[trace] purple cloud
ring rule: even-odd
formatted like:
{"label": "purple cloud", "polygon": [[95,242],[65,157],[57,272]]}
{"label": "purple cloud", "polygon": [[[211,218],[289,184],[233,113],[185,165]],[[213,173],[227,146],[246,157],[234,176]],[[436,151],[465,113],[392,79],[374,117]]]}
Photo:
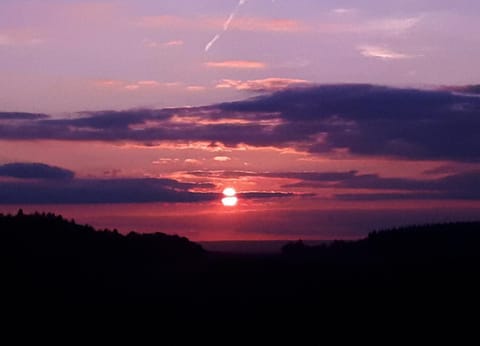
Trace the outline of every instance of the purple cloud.
{"label": "purple cloud", "polygon": [[390,157],[414,160],[444,160],[474,162],[480,161],[480,142],[477,130],[480,126],[480,97],[442,90],[399,89],[370,85],[355,84],[351,85],[332,85],[294,88],[243,101],[219,104],[206,107],[153,110],[146,109],[116,112],[112,111],[83,113],[74,117],[61,119],[33,119],[19,123],[5,123],[0,126],[0,139],[49,139],[70,140],[131,141],[145,143],[168,141],[202,141],[219,142],[232,147],[245,143],[252,146],[294,147],[314,153],[329,154],[341,150],[357,155],[377,157]]}
{"label": "purple cloud", "polygon": [[63,168],[52,166],[47,165],[42,163],[10,163],[8,164],[0,165],[0,176],[24,179],[35,179],[58,180],[66,180],[74,178],[74,172]]}

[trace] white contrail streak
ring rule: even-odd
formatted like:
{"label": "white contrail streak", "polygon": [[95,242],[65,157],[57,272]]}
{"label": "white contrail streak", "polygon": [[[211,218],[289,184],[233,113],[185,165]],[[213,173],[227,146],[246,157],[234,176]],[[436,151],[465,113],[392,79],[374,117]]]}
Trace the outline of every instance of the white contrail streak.
{"label": "white contrail streak", "polygon": [[232,12],[234,13],[231,13],[227,20],[225,22],[223,26],[225,32],[226,31],[227,31],[231,23],[235,17],[236,13],[237,12]]}
{"label": "white contrail streak", "polygon": [[210,48],[214,45],[217,40],[220,39],[221,35],[220,34],[216,34],[210,42],[208,42],[208,43],[205,47],[205,51],[208,52]]}
{"label": "white contrail streak", "polygon": [[224,23],[222,32],[217,34],[209,41],[205,47],[205,52],[208,52],[210,49],[215,43],[217,41],[221,38],[222,34],[226,32],[229,28],[232,22],[236,16],[239,10],[243,5],[247,3],[248,0],[239,0],[238,4],[236,6],[227,19]]}

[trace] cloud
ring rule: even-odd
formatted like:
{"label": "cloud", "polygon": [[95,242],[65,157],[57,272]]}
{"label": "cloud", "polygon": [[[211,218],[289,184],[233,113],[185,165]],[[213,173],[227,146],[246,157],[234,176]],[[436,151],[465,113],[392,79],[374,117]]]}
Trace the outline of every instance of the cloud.
{"label": "cloud", "polygon": [[366,29],[370,31],[389,32],[397,34],[401,34],[413,28],[421,22],[424,16],[415,16],[417,17],[393,18],[387,18],[376,20],[371,21],[366,25]]}
{"label": "cloud", "polygon": [[183,40],[176,39],[178,40],[172,40],[164,42],[155,41],[151,39],[147,38],[146,37],[143,41],[143,45],[148,48],[169,47],[177,47],[185,45]]}
{"label": "cloud", "polygon": [[163,86],[168,88],[170,85],[153,80],[126,81],[120,80],[112,80],[107,79],[103,80],[98,80],[93,82],[97,87],[104,88],[111,88],[119,90],[125,90],[134,91],[140,89],[150,88]]}
{"label": "cloud", "polygon": [[44,114],[31,113],[13,112],[0,112],[0,121],[3,120],[33,120],[44,119],[48,118],[48,115]]}
{"label": "cloud", "polygon": [[243,193],[238,193],[239,198],[250,199],[256,199],[275,198],[281,198],[292,197],[296,195],[292,193],[276,192],[245,192]]}
{"label": "cloud", "polygon": [[347,15],[352,14],[357,12],[357,10],[353,8],[336,8],[331,10],[332,13],[338,15]]}
{"label": "cloud", "polygon": [[[301,32],[309,30],[308,25],[300,21],[289,19],[274,18],[244,17],[238,17],[233,21],[228,22],[228,30],[265,32],[273,32],[284,33],[289,32],[293,33],[297,32]],[[193,18],[177,16],[165,15],[163,16],[146,16],[139,19],[136,23],[138,26],[146,28],[172,28],[181,29],[204,30],[209,30],[223,28],[226,22],[224,18]]]}
{"label": "cloud", "polygon": [[215,68],[241,69],[262,69],[266,67],[266,64],[262,62],[257,61],[235,60],[230,60],[230,61],[208,62],[204,64],[208,67]]}
{"label": "cloud", "polygon": [[265,32],[293,33],[308,31],[310,29],[306,24],[296,20],[288,19],[272,19],[266,18],[244,17],[238,17],[230,26],[230,30]]}
{"label": "cloud", "polygon": [[217,84],[216,88],[226,89],[231,88],[242,91],[259,92],[269,92],[278,91],[289,87],[296,86],[303,86],[311,84],[309,81],[300,79],[278,78],[266,78],[268,79],[250,80],[244,81],[238,80],[224,79]]}
{"label": "cloud", "polygon": [[208,106],[157,110],[145,109],[118,111],[88,112],[62,118],[35,118],[19,121],[3,121],[0,127],[0,140],[63,140],[88,141],[92,140],[109,141],[129,141],[139,143],[179,142],[188,143],[218,143],[227,147],[240,146],[289,148],[321,155],[335,155],[340,151],[351,157],[373,157],[415,160],[443,160],[463,162],[480,162],[480,142],[477,130],[480,126],[480,98],[475,95],[467,95],[444,90],[428,90],[393,88],[362,84],[344,84],[303,87],[288,89],[237,102],[229,102]]}
{"label": "cloud", "polygon": [[146,28],[160,28],[164,27],[177,28],[191,28],[197,25],[192,19],[184,17],[169,15],[164,15],[160,16],[145,16],[140,18],[135,22],[138,26]]}
{"label": "cloud", "polygon": [[184,41],[182,40],[173,40],[171,41],[165,42],[164,45],[165,46],[169,47],[180,46],[184,45]]}
{"label": "cloud", "polygon": [[75,179],[68,181],[62,181],[35,183],[13,182],[0,182],[0,203],[5,204],[53,204],[116,203],[142,203],[157,202],[180,203],[210,201],[218,198],[216,193],[209,193],[191,192],[190,189],[196,187],[214,187],[209,184],[194,184],[180,183],[174,180],[147,178],[143,179]]}
{"label": "cloud", "polygon": [[23,179],[34,179],[57,180],[66,180],[73,179],[74,175],[74,172],[61,168],[40,163],[10,163],[8,164],[0,165],[0,176],[7,177]]}
{"label": "cloud", "polygon": [[188,91],[194,92],[198,92],[205,91],[206,89],[206,87],[197,85],[190,85],[192,86],[187,86],[186,89]]}
{"label": "cloud", "polygon": [[388,60],[392,60],[407,59],[413,58],[415,56],[402,53],[396,52],[387,48],[378,46],[367,45],[363,45],[358,47],[358,49],[362,55],[366,57],[377,58]]}
{"label": "cloud", "polygon": [[445,86],[438,89],[443,90],[444,90],[473,95],[479,95],[480,93],[480,85],[466,85],[464,86]]}
{"label": "cloud", "polygon": [[225,156],[215,156],[213,159],[213,160],[221,162],[225,162],[233,160],[229,157]]}
{"label": "cloud", "polygon": [[[480,200],[480,171],[473,170],[465,173],[453,173],[445,177],[433,179],[388,178],[373,174],[361,174],[357,171],[337,172],[274,172],[222,171],[198,171],[186,172],[190,175],[206,178],[238,179],[246,177],[253,178],[257,177],[264,178],[297,180],[281,187],[286,188],[307,188],[318,189],[324,188],[336,190],[335,199],[346,200],[419,199],[443,200],[447,199],[470,200]],[[357,190],[359,192],[351,192]]]}
{"label": "cloud", "polygon": [[36,34],[29,31],[23,30],[16,30],[14,31],[0,31],[0,47],[5,46],[3,47],[22,46],[36,46],[41,44],[45,42],[45,39]]}
{"label": "cloud", "polygon": [[137,83],[139,86],[143,86],[152,87],[159,86],[160,84],[159,82],[152,80],[142,80],[137,82]]}
{"label": "cloud", "polygon": [[136,84],[127,84],[129,85],[125,85],[124,88],[128,90],[136,90],[140,88],[140,85]]}
{"label": "cloud", "polygon": [[[207,191],[216,190],[216,185],[209,183],[186,183],[171,179],[149,178],[125,178],[121,179],[113,177],[101,179],[94,178],[90,179],[75,179],[73,172],[60,168],[38,163],[14,163],[0,166],[0,176],[20,178],[22,180],[6,181],[0,181],[0,204],[89,204],[112,203],[149,203],[153,202],[174,203],[192,203],[214,201],[220,201],[221,193]],[[242,193],[239,197],[247,199],[294,197],[293,193],[255,191]],[[187,159],[185,163],[197,163],[199,160]]]}

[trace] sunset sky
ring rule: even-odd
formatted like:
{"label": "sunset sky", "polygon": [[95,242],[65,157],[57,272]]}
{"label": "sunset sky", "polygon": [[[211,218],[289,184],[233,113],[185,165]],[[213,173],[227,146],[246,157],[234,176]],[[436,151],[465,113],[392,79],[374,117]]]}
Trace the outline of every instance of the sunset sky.
{"label": "sunset sky", "polygon": [[[193,240],[311,239],[356,238],[378,228],[417,223],[479,219],[480,203],[480,2],[475,0],[324,1],[312,0],[136,0],[95,1],[57,0],[1,0],[0,11],[0,212],[31,211],[52,211],[84,223],[127,231],[178,233]],[[224,187],[233,187],[238,191],[239,205],[225,208],[221,202]]]}

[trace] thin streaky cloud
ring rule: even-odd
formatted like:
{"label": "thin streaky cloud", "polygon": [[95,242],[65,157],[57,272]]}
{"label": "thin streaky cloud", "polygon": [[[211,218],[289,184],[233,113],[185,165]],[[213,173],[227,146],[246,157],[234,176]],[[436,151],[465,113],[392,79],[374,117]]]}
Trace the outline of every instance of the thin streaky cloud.
{"label": "thin streaky cloud", "polygon": [[416,16],[418,17],[396,18],[387,18],[378,20],[370,21],[366,27],[369,31],[383,31],[392,33],[401,34],[413,28],[419,24],[422,20],[424,16]]}
{"label": "thin streaky cloud", "polygon": [[251,80],[244,81],[238,80],[225,79],[216,84],[216,88],[221,89],[233,89],[241,91],[263,92],[267,91],[278,91],[289,87],[307,85],[311,84],[309,81],[301,79],[277,78],[265,78],[267,79]]}
{"label": "thin streaky cloud", "polygon": [[257,61],[239,60],[231,60],[229,61],[208,62],[204,64],[208,67],[217,68],[242,69],[262,69],[266,67],[266,63]]}
{"label": "thin streaky cloud", "polygon": [[388,48],[372,45],[362,45],[357,48],[364,57],[373,58],[378,58],[386,60],[391,60],[410,59],[415,57],[415,56],[407,54],[394,51]]}
{"label": "thin streaky cloud", "polygon": [[269,18],[247,17],[242,17],[244,18],[239,18],[232,23],[230,27],[231,30],[247,31],[266,32],[287,32],[291,33],[302,32],[308,31],[310,29],[308,25],[299,21],[291,19],[277,19]]}
{"label": "thin streaky cloud", "polygon": [[180,46],[184,45],[184,41],[182,40],[172,40],[170,41],[166,42],[165,41],[164,46],[172,47],[173,46]]}
{"label": "thin streaky cloud", "polygon": [[17,31],[13,31],[11,32],[0,32],[0,46],[10,47],[17,46],[36,46],[41,44],[45,42],[45,40],[37,35],[33,34],[29,32]]}

